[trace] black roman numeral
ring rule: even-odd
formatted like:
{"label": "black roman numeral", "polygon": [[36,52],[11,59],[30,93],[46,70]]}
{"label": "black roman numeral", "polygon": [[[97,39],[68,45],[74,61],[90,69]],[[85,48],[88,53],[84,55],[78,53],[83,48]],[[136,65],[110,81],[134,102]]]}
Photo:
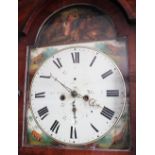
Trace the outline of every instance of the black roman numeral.
{"label": "black roman numeral", "polygon": [[75,63],[79,63],[80,59],[80,57],[79,52],[73,52],[75,53],[71,53],[72,59],[74,64]]}
{"label": "black roman numeral", "polygon": [[56,60],[53,60],[53,62],[59,69],[63,66],[62,65],[59,58],[56,58]]}
{"label": "black roman numeral", "polygon": [[38,113],[41,118],[42,121],[48,114],[48,112],[49,112],[47,107],[43,107],[42,109],[38,110]]}
{"label": "black roman numeral", "polygon": [[97,132],[99,132],[99,131],[94,125],[90,123],[91,127]]}
{"label": "black roman numeral", "polygon": [[91,62],[89,66],[90,66],[91,68],[94,63],[96,59],[96,57],[95,55]]}
{"label": "black roman numeral", "polygon": [[113,111],[108,108],[104,106],[104,107],[101,112],[100,114],[104,116],[108,119],[111,120],[114,115],[114,111]]}
{"label": "black roman numeral", "polygon": [[51,75],[40,75],[40,78],[44,78],[47,79],[51,78]]}
{"label": "black roman numeral", "polygon": [[50,129],[51,131],[56,133],[57,135],[60,125],[60,123],[56,120],[55,120]]}
{"label": "black roman numeral", "polygon": [[101,77],[104,79],[113,73],[113,71],[112,70],[108,70],[108,71],[102,74]]}
{"label": "black roman numeral", "polygon": [[119,95],[119,90],[107,90],[107,96],[110,97],[118,97]]}
{"label": "black roman numeral", "polygon": [[40,92],[35,94],[35,98],[44,98],[45,96],[45,92]]}
{"label": "black roman numeral", "polygon": [[77,139],[77,135],[76,128],[75,129],[72,125],[71,127],[70,134],[70,138],[73,139]]}

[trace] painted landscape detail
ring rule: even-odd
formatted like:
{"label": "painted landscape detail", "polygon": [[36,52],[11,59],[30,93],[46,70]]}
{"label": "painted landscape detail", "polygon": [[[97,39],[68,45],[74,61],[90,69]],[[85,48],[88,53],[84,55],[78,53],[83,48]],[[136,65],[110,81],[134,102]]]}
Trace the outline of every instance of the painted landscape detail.
{"label": "painted landscape detail", "polygon": [[84,6],[72,6],[68,8],[62,10],[50,17],[46,23],[44,25],[39,33],[39,34],[36,41],[36,46],[40,46],[39,47],[64,44],[68,44],[82,42],[95,41],[100,40],[113,39],[116,37],[116,33],[113,24],[108,16],[94,7],[90,6],[86,6],[82,5]]}
{"label": "painted landscape detail", "polygon": [[[29,87],[31,80],[35,73],[44,61],[58,51],[64,48],[75,46],[84,46],[89,48],[93,48],[97,50],[99,50],[103,52],[113,59],[117,65],[120,69],[124,77],[126,83],[127,91],[127,102],[125,110],[120,120],[116,126],[104,137],[96,142],[95,143],[84,146],[83,147],[83,148],[88,149],[120,149],[128,149],[130,146],[129,124],[129,106],[128,108],[129,101],[128,94],[129,90],[128,85],[128,64],[127,53],[126,42],[126,38],[120,38],[118,42],[118,40],[113,40],[101,41],[85,43],[57,46],[53,46],[41,48],[33,48],[29,50],[30,57],[29,62],[28,75],[30,80],[27,86]],[[32,113],[28,107],[27,111],[26,115],[27,119],[26,133],[25,138],[27,142],[26,144],[29,145],[34,145],[55,146],[55,147],[60,146],[65,146],[56,142],[50,138],[40,130],[40,129],[35,122],[32,116]],[[27,108],[28,106],[29,108],[29,103],[27,101]]]}

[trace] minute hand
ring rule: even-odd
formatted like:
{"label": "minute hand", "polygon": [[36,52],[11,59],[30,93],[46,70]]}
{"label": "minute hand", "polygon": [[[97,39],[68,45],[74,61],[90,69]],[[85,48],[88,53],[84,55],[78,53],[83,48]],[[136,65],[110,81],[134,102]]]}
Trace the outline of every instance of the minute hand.
{"label": "minute hand", "polygon": [[71,93],[72,91],[72,89],[71,89],[65,85],[60,81],[51,74],[51,77],[56,81],[62,86],[69,92]]}

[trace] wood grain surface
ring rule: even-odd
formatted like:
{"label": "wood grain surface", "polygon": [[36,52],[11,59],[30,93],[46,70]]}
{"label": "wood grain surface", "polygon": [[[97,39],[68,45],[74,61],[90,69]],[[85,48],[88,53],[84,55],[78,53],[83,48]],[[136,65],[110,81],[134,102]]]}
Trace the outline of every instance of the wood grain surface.
{"label": "wood grain surface", "polygon": [[[19,88],[21,92],[19,97],[18,110],[18,131],[19,155],[135,155],[136,153],[136,115],[135,117],[136,111],[136,54],[135,37],[136,39],[135,20],[135,0],[128,0],[124,3],[121,3],[121,0],[116,1],[110,0],[51,0],[19,0],[19,39],[18,70],[18,74]],[[23,106],[24,86],[25,74],[26,52],[26,45],[33,45],[39,28],[42,23],[51,13],[60,8],[72,4],[76,3],[85,3],[92,4],[104,10],[112,19],[115,25],[117,32],[117,36],[127,36],[128,38],[129,67],[129,75],[130,97],[130,114],[131,122],[130,120],[131,128],[131,150],[122,152],[120,151],[98,151],[92,150],[94,151],[78,150],[62,150],[52,148],[26,147],[22,146],[23,117]]]}

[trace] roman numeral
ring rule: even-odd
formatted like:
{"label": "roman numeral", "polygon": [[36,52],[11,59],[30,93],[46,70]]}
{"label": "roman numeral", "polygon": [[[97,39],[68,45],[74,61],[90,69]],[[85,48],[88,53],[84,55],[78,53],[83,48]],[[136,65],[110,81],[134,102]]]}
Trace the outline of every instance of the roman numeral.
{"label": "roman numeral", "polygon": [[94,63],[96,59],[96,57],[95,55],[91,62],[89,66],[90,66],[91,68]]}
{"label": "roman numeral", "polygon": [[44,98],[45,96],[45,92],[40,92],[35,94],[35,98]]}
{"label": "roman numeral", "polygon": [[101,77],[104,79],[113,73],[113,71],[112,70],[108,70],[108,71],[102,74]]}
{"label": "roman numeral", "polygon": [[38,110],[38,113],[41,118],[42,121],[48,114],[48,112],[49,112],[47,107],[43,107],[42,109]]}
{"label": "roman numeral", "polygon": [[115,97],[119,96],[119,90],[107,90],[107,96],[110,97]]}
{"label": "roman numeral", "polygon": [[44,78],[47,79],[51,78],[51,75],[40,75],[40,78]]}
{"label": "roman numeral", "polygon": [[51,131],[56,133],[57,135],[60,125],[60,123],[56,120],[55,120],[50,129]]}
{"label": "roman numeral", "polygon": [[75,129],[72,125],[71,127],[70,134],[70,138],[73,139],[77,139],[77,135],[76,128]]}
{"label": "roman numeral", "polygon": [[56,58],[56,60],[53,60],[53,62],[59,69],[63,66],[62,65],[59,58]]}
{"label": "roman numeral", "polygon": [[91,127],[97,132],[99,132],[99,131],[94,125],[90,123]]}
{"label": "roman numeral", "polygon": [[104,116],[108,119],[111,120],[114,115],[114,111],[113,111],[108,108],[104,106],[104,107],[101,112],[100,114]]}
{"label": "roman numeral", "polygon": [[72,59],[74,64],[75,63],[79,63],[80,59],[79,54],[79,52],[73,52],[75,53],[71,53]]}

